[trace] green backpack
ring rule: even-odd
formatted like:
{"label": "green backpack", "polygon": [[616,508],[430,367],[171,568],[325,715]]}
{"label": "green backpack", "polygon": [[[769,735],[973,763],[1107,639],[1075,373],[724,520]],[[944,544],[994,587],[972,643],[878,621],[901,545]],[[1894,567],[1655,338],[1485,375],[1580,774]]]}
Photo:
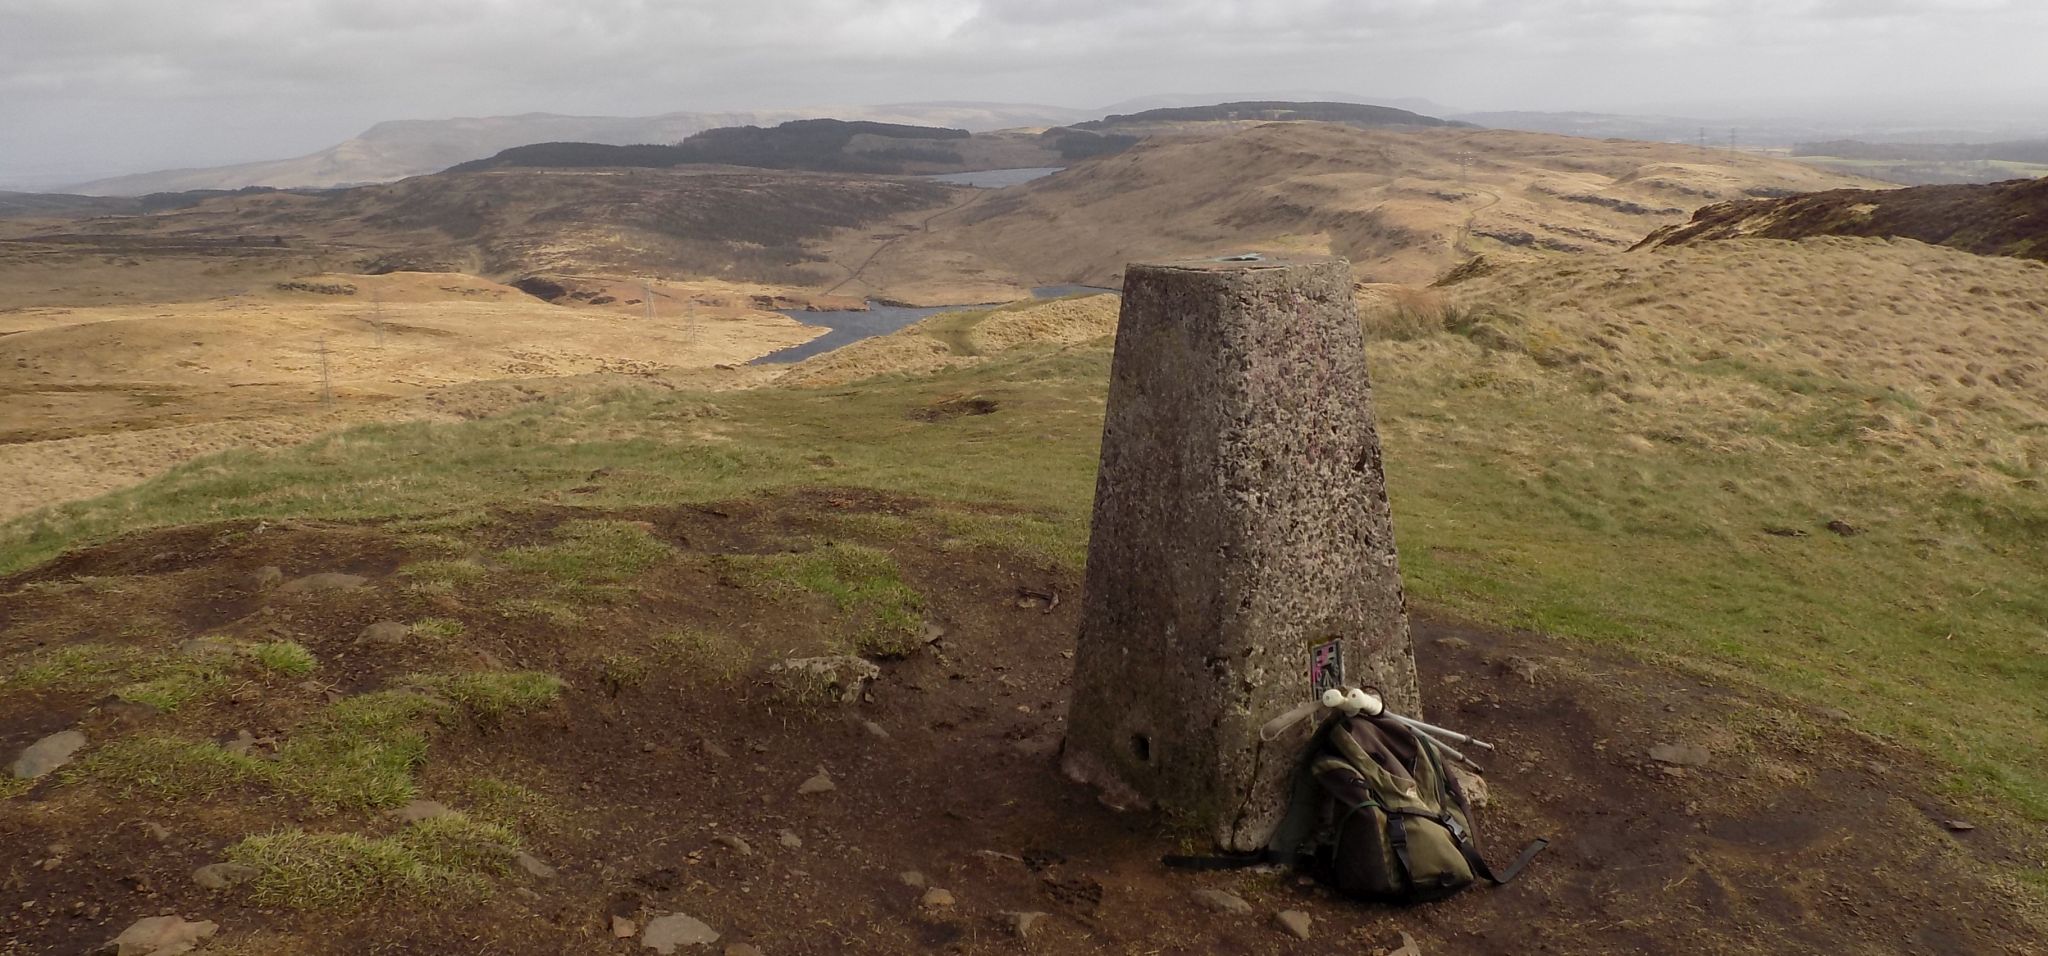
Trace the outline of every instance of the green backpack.
{"label": "green backpack", "polygon": [[1331,717],[1317,733],[1297,779],[1289,811],[1266,852],[1244,857],[1167,857],[1168,866],[1195,869],[1225,869],[1279,862],[1298,864],[1322,882],[1348,897],[1374,902],[1417,903],[1444,899],[1482,880],[1499,886],[1513,879],[1548,843],[1537,839],[1499,876],[1490,869],[1476,846],[1470,805],[1435,741],[1387,717]]}

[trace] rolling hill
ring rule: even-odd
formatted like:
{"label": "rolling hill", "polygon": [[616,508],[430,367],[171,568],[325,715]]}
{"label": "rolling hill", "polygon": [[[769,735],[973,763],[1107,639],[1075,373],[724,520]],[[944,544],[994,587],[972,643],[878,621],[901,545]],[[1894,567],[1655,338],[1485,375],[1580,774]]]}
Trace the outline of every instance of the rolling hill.
{"label": "rolling hill", "polygon": [[1646,247],[1671,246],[1745,237],[1792,239],[1819,236],[1843,236],[1907,238],[1975,253],[2048,260],[2048,179],[2029,179],[1986,184],[1920,186],[1889,190],[1834,190],[1770,200],[1716,204],[1699,210],[1691,221],[1665,228],[1643,240]]}
{"label": "rolling hill", "polygon": [[852,262],[873,253],[859,280],[871,292],[921,287],[943,276],[1004,277],[1016,287],[1066,283],[1113,285],[1123,263],[1136,259],[1205,256],[1248,251],[1335,253],[1353,259],[1363,279],[1422,283],[1476,254],[1505,258],[1627,249],[1656,228],[1682,222],[1700,205],[1717,201],[1869,183],[1778,159],[1641,142],[1607,142],[1519,132],[1455,129],[1359,129],[1323,123],[1275,123],[1243,128],[1211,123],[1199,134],[1152,138],[1121,154],[1084,163],[1026,185],[985,196],[878,251],[847,235],[833,257]]}

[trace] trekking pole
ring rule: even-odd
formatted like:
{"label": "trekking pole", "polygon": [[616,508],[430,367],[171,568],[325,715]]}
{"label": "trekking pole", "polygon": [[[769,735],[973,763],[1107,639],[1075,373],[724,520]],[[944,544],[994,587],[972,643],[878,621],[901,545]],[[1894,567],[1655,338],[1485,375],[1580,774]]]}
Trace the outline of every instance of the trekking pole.
{"label": "trekking pole", "polygon": [[[1363,713],[1369,717],[1385,716],[1418,732],[1427,734],[1441,742],[1475,746],[1487,751],[1498,749],[1492,744],[1452,730],[1387,711],[1379,697],[1359,689],[1354,688],[1344,693],[1343,708],[1348,714]],[[1325,691],[1324,700],[1329,700],[1333,691]]]}

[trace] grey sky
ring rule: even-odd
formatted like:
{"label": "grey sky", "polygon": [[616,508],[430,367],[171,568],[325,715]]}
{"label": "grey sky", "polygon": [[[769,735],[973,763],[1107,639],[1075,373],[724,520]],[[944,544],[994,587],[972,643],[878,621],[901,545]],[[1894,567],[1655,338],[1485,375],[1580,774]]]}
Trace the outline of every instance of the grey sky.
{"label": "grey sky", "polygon": [[687,110],[944,100],[1035,102],[1094,108],[1145,93],[1324,88],[1382,97],[1425,97],[1461,108],[1678,112],[1726,116],[1886,114],[1959,124],[1987,114],[2048,112],[2048,3],[2035,0],[835,0],[0,0],[0,183],[75,181],[116,172],[285,157],[329,146],[380,120],[538,111],[628,115]]}

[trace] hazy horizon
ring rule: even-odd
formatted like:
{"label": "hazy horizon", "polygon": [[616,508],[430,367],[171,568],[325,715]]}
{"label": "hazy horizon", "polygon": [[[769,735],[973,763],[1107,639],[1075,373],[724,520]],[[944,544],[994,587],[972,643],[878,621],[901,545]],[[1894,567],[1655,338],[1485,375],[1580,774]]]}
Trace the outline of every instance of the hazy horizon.
{"label": "hazy horizon", "polygon": [[1425,99],[1462,111],[1574,111],[2017,130],[2048,104],[2048,6],[2007,0],[1528,0],[1275,0],[1259,3],[1133,1],[1111,7],[1074,0],[766,0],[750,5],[593,0],[568,5],[518,0],[315,0],[283,6],[192,0],[174,5],[122,0],[0,0],[0,185],[51,187],[121,173],[294,157],[332,146],[381,121],[542,112],[614,116],[937,101],[1032,103],[1088,109],[1155,94],[1294,89],[1342,91],[1378,102]]}

